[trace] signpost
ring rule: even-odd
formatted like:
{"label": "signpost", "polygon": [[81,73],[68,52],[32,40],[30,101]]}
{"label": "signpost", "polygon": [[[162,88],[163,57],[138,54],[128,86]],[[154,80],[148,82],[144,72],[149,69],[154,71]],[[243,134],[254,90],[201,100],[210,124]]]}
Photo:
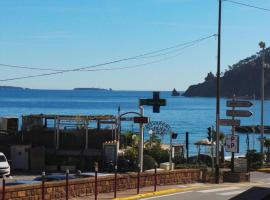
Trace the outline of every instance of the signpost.
{"label": "signpost", "polygon": [[237,135],[235,135],[235,126],[240,126],[240,120],[236,120],[235,117],[248,117],[252,116],[252,112],[251,112],[248,110],[235,110],[236,107],[243,107],[245,108],[250,107],[254,104],[252,102],[244,100],[235,100],[235,95],[234,95],[232,100],[228,100],[226,103],[227,107],[232,107],[232,110],[227,110],[226,113],[227,116],[231,116],[233,118],[231,119],[220,119],[220,125],[227,126],[232,126],[232,134],[230,135],[226,135],[225,142],[226,140],[226,145],[225,147],[226,151],[230,152],[232,153],[231,160],[231,171],[234,172],[234,153],[238,153],[239,151],[239,136]]}
{"label": "signpost", "polygon": [[246,110],[227,110],[226,113],[227,116],[238,117],[248,117],[252,116],[252,113],[250,111]]}
{"label": "signpost", "polygon": [[227,107],[250,107],[254,104],[252,102],[248,101],[229,101],[231,100],[227,101]]}
{"label": "signpost", "polygon": [[225,119],[220,119],[219,122],[221,126],[240,126],[240,120]]}
{"label": "signpost", "polygon": [[155,113],[159,113],[160,111],[160,106],[165,106],[166,104],[166,99],[160,99],[160,92],[153,92],[153,99],[140,99],[139,101],[139,105],[141,106],[145,105],[149,106],[153,106],[153,112]]}

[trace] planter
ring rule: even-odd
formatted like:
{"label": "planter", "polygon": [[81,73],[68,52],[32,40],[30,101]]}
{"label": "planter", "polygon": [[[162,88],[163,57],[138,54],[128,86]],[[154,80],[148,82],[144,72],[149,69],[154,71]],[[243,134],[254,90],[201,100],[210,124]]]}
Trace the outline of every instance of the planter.
{"label": "planter", "polygon": [[224,172],[223,179],[224,182],[232,182],[236,183],[237,182],[249,182],[250,180],[250,173],[234,172]]}
{"label": "planter", "polygon": [[61,165],[60,168],[60,170],[65,172],[67,170],[71,171],[75,171],[76,170],[76,166],[74,165]]}

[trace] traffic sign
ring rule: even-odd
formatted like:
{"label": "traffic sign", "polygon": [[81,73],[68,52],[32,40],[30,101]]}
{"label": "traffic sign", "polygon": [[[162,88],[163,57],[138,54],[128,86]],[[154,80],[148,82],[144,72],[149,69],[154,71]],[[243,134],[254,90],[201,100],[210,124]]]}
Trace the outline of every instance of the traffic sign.
{"label": "traffic sign", "polygon": [[160,111],[160,106],[165,106],[166,104],[166,99],[160,99],[160,92],[153,92],[153,99],[140,99],[139,102],[140,105],[144,105],[153,106],[153,112],[155,113],[159,113]]}
{"label": "traffic sign", "polygon": [[147,123],[149,122],[149,118],[147,117],[134,117],[134,121],[133,119],[134,123],[138,123],[142,124]]}
{"label": "traffic sign", "polygon": [[252,116],[252,113],[250,111],[246,110],[227,110],[226,113],[227,116],[238,117],[248,117]]}
{"label": "traffic sign", "polygon": [[226,135],[225,138],[225,149],[227,152],[231,152],[238,153],[239,151],[239,136],[237,135]]}
{"label": "traffic sign", "polygon": [[227,107],[250,107],[254,104],[252,102],[248,101],[233,101],[229,100],[228,102],[227,100]]}
{"label": "traffic sign", "polygon": [[219,122],[220,125],[223,126],[240,126],[240,120],[225,119],[220,119]]}

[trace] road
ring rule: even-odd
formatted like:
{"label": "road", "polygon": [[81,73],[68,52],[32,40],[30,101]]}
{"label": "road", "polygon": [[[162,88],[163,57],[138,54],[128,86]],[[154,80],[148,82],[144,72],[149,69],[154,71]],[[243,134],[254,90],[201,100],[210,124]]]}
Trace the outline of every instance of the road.
{"label": "road", "polygon": [[[257,190],[261,189],[257,187],[269,188],[268,190],[270,191],[270,174],[253,172],[251,174],[251,183],[224,183],[219,185],[211,184],[213,185],[205,184],[194,184],[187,186],[179,186],[182,187],[187,187],[187,191],[179,192],[177,193],[158,196],[155,197],[143,198],[143,200],[153,199],[153,200],[157,199],[162,200],[178,200],[182,199],[187,200],[227,200],[237,196],[242,193],[252,188],[252,189],[257,191],[249,191],[250,198],[255,200],[260,199],[259,195],[263,192]],[[255,198],[250,196],[254,194]]]}

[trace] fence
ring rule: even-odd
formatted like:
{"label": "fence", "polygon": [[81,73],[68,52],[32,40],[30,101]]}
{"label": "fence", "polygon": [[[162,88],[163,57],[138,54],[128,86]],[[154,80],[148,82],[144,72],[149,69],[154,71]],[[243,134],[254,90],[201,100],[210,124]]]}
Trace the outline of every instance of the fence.
{"label": "fence", "polygon": [[[153,191],[156,190],[158,185],[164,185],[179,184],[190,183],[200,181],[205,181],[206,171],[198,169],[185,169],[170,171],[164,171],[156,172],[158,171],[126,174],[117,174],[117,167],[115,173],[106,177],[102,176],[98,177],[97,171],[93,177],[73,179],[69,179],[69,172],[66,173],[66,180],[61,181],[47,182],[43,181],[39,184],[25,185],[7,186],[4,178],[0,194],[3,200],[25,200],[40,199],[45,200],[67,199],[88,196],[95,196],[95,199],[98,199],[98,193],[104,193],[113,192],[112,198],[117,196],[117,191],[137,188],[138,194],[140,188],[148,186],[153,186]],[[42,177],[46,177],[44,173]]]}

